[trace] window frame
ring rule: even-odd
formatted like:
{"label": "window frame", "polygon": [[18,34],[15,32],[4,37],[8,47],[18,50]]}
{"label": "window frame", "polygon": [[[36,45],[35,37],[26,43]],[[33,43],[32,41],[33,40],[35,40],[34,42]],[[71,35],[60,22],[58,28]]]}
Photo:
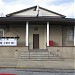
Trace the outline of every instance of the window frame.
{"label": "window frame", "polygon": [[4,37],[4,29],[0,29],[0,31],[2,31],[3,36],[1,37]]}
{"label": "window frame", "polygon": [[[73,29],[70,28],[71,31],[72,29],[72,34],[69,34],[70,30],[69,32],[69,27],[67,25],[67,41],[69,42],[73,42],[74,40],[74,29],[72,28]],[[69,37],[72,37],[70,41]],[[72,27],[71,25],[70,27]]]}

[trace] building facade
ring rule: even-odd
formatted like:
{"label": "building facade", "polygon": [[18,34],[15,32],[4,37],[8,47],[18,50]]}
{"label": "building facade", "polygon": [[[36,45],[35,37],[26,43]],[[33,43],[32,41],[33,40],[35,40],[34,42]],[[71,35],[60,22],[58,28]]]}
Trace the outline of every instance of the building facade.
{"label": "building facade", "polygon": [[[51,61],[55,62],[58,61],[59,65],[61,60],[61,62],[69,59],[73,61],[71,65],[73,66],[69,67],[71,66],[68,67],[74,69],[75,49],[75,19],[69,18],[65,18],[65,16],[52,11],[46,9],[38,6],[34,6],[20,11],[5,15],[7,16],[5,17],[0,17],[0,56],[1,62],[4,61],[5,63],[4,65],[0,64],[1,68],[2,66],[6,66],[9,67],[9,65],[6,65],[11,62],[15,62],[10,64],[11,68],[13,64],[15,68],[20,66],[24,67],[27,65],[24,63],[29,62],[31,64],[32,61],[35,62],[41,61],[42,60],[44,64],[46,60],[46,62],[51,62]],[[50,63],[49,66],[44,68],[56,68],[57,67],[52,67]],[[36,67],[36,62],[35,64],[35,66],[30,66],[32,67]],[[43,68],[39,66],[38,68]],[[67,66],[70,65],[69,63]],[[6,61],[9,61],[8,63]],[[41,65],[41,64],[42,63],[38,64]],[[66,66],[63,67],[66,68]],[[66,65],[66,62],[65,63]],[[23,64],[25,65],[22,65]]]}

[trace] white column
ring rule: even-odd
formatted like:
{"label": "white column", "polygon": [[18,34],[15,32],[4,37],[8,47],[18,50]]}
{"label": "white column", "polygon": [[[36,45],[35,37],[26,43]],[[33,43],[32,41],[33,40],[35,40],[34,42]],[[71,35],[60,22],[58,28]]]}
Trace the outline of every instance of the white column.
{"label": "white column", "polygon": [[75,24],[74,26],[74,47],[75,45]]}
{"label": "white column", "polygon": [[49,46],[49,22],[47,22],[47,46]]}
{"label": "white column", "polygon": [[26,22],[26,46],[28,46],[28,22]]}

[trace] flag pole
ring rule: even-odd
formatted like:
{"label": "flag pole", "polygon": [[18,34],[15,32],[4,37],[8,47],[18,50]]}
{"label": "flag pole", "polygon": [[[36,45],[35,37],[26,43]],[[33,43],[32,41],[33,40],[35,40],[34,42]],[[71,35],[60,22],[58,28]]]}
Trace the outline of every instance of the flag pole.
{"label": "flag pole", "polygon": [[37,5],[37,18],[39,15],[39,5]]}

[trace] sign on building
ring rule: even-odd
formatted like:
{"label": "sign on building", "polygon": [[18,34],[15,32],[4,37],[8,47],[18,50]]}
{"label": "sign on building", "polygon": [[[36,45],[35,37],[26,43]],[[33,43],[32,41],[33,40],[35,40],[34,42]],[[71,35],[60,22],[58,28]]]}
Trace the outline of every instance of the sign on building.
{"label": "sign on building", "polygon": [[0,46],[17,46],[17,39],[15,38],[0,38]]}

